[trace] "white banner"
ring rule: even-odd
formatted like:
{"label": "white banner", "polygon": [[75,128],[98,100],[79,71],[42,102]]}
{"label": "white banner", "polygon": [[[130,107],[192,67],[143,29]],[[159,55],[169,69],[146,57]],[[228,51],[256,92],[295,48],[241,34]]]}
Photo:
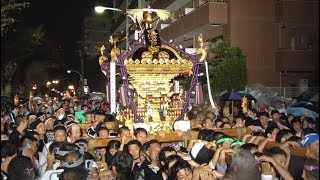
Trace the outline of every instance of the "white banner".
{"label": "white banner", "polygon": [[175,79],[174,84],[174,93],[179,93],[179,81],[176,81]]}
{"label": "white banner", "polygon": [[116,113],[116,65],[115,61],[112,60],[110,63],[110,109],[111,113]]}

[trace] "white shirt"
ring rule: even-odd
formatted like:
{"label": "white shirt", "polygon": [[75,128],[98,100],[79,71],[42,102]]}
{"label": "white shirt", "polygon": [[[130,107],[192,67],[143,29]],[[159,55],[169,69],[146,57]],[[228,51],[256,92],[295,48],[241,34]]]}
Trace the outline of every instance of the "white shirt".
{"label": "white shirt", "polygon": [[44,173],[45,173],[45,172],[47,168],[47,157],[48,151],[46,150],[50,148],[48,147],[54,142],[48,142],[50,143],[46,143],[45,146],[45,148],[44,146],[42,152],[37,153],[39,154],[39,165],[40,165],[38,169],[40,174],[40,175]]}
{"label": "white shirt", "polygon": [[60,169],[56,170],[49,170],[44,173],[40,178],[40,180],[59,180],[59,179],[58,175],[62,173],[63,171],[64,173],[64,169]]}

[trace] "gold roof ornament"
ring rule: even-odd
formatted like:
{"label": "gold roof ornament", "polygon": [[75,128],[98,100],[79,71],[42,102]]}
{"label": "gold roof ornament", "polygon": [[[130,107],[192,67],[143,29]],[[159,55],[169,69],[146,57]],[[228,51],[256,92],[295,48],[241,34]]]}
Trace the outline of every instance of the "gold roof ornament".
{"label": "gold roof ornament", "polygon": [[145,23],[146,29],[148,29],[152,28],[153,19],[151,13],[147,11],[148,12],[144,12],[143,17],[143,22]]}
{"label": "gold roof ornament", "polygon": [[109,41],[111,44],[112,45],[115,47],[116,47],[116,44],[121,42],[125,40],[127,37],[125,37],[121,39],[118,38],[120,37],[115,37],[112,35],[110,35],[109,40]]}
{"label": "gold roof ornament", "polygon": [[108,61],[108,59],[105,55],[104,57],[104,52],[106,49],[104,45],[102,45],[100,49],[101,56],[99,58],[99,65],[101,66],[103,62]]}
{"label": "gold roof ornament", "polygon": [[201,62],[202,62],[206,59],[207,55],[207,53],[205,49],[203,47],[203,42],[202,35],[200,35],[198,36],[199,48],[197,50],[197,54],[201,54],[200,61]]}
{"label": "gold roof ornament", "polygon": [[104,45],[102,45],[100,49],[101,55],[102,56],[104,56],[104,52],[106,49]]}
{"label": "gold roof ornament", "polygon": [[[148,5],[148,8],[138,9],[129,9],[127,10],[127,14],[133,17],[139,24],[144,21],[150,23],[151,23],[154,21],[151,15],[152,13],[156,13],[160,20],[164,21],[168,19],[169,19],[171,12],[167,10],[159,9],[152,9],[151,10],[150,5]],[[147,19],[144,19],[145,18]]]}
{"label": "gold roof ornament", "polygon": [[113,47],[111,50],[110,57],[111,55],[111,60],[116,60],[118,55],[120,55],[120,50],[121,49],[117,48],[116,43],[121,42],[125,39],[126,39],[126,37],[120,40],[119,39],[118,37],[113,37],[115,36],[111,35],[110,34],[109,41]]}

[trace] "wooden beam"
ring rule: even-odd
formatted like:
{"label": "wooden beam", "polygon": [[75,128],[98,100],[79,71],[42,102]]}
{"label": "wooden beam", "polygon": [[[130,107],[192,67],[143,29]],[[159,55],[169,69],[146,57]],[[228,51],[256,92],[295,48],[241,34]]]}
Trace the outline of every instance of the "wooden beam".
{"label": "wooden beam", "polygon": [[90,128],[92,124],[90,123],[77,123],[78,126],[79,124],[79,126],[82,130],[86,131],[88,131],[86,130]]}
{"label": "wooden beam", "polygon": [[[155,139],[159,141],[160,143],[164,143],[182,141],[186,141],[194,139],[197,139],[198,133],[199,132],[192,131],[187,133],[178,134],[174,132],[170,133],[159,133],[154,135],[150,135],[148,139],[148,140]],[[95,148],[106,147],[109,141],[112,140],[117,140],[121,141],[121,139],[119,138],[100,138],[102,139],[96,138],[98,139],[88,139],[88,145],[89,149],[93,150]],[[216,130],[222,132],[232,137],[240,137],[244,135],[245,134],[250,133],[253,131],[249,128],[234,128],[236,129],[232,129]],[[302,148],[296,148],[290,147],[291,153],[293,155],[304,157],[308,155],[308,153],[306,149]],[[264,149],[270,149],[273,147],[279,147],[283,144],[277,142],[271,141],[266,144],[266,145]],[[133,140],[133,137],[130,137],[129,140]],[[262,140],[258,143],[260,144],[263,140]]]}
{"label": "wooden beam", "polygon": [[[187,133],[183,133],[179,136],[176,132],[166,133],[158,133],[154,135],[150,135],[148,139],[148,140],[155,139],[162,143],[169,142],[186,141],[194,139],[197,139],[198,133],[199,132],[193,131]],[[113,139],[121,141],[121,139],[119,138],[108,138],[102,139],[96,138],[98,139],[89,139],[89,144],[88,146],[93,148],[98,147],[103,147],[107,146],[108,142]],[[228,135],[234,137],[244,134],[243,135],[247,132],[249,133],[250,132],[250,128],[237,128],[233,129],[223,129],[217,131],[223,132]],[[133,137],[130,138],[133,139]]]}
{"label": "wooden beam", "polygon": [[[290,152],[293,156],[294,155],[302,157],[305,157],[307,154],[307,149],[303,148],[295,148],[291,146],[288,148],[290,148]],[[281,147],[282,144],[274,141],[269,141],[264,148],[264,149],[268,150],[274,147]],[[263,140],[259,142],[260,144]]]}
{"label": "wooden beam", "polygon": [[[106,122],[104,123],[106,127],[106,128],[115,130],[119,130],[118,129],[119,122],[117,121],[113,122]],[[77,125],[79,125],[82,130],[86,131],[88,131],[86,130],[90,128],[92,124],[90,123],[77,123]]]}

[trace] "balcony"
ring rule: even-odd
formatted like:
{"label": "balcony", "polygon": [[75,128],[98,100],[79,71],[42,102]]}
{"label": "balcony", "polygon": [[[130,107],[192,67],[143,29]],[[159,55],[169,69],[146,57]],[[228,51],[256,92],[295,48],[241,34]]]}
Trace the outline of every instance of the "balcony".
{"label": "balcony", "polygon": [[276,22],[285,21],[302,22],[308,24],[318,23],[319,19],[319,1],[306,0],[304,1],[280,1],[275,4],[275,18]]}
{"label": "balcony", "polygon": [[276,71],[278,72],[282,71],[295,72],[310,72],[315,71],[317,67],[316,62],[315,55],[314,57],[314,53],[311,49],[309,50],[277,50],[275,54],[276,66]]}
{"label": "balcony", "polygon": [[198,7],[194,10],[188,14],[179,19],[178,19],[160,31],[160,36],[166,40],[173,39],[182,35],[189,33],[198,29],[201,27],[205,27],[213,25],[220,25],[227,24],[227,3],[211,2],[207,2],[202,5]]}
{"label": "balcony", "polygon": [[163,9],[170,10],[168,11],[174,12],[184,6],[191,1],[189,0],[159,0],[155,2],[151,5],[152,8],[159,9]]}
{"label": "balcony", "polygon": [[155,1],[152,5],[151,4],[152,8],[161,9],[167,9],[167,7],[173,3],[174,3],[175,0],[159,0]]}

